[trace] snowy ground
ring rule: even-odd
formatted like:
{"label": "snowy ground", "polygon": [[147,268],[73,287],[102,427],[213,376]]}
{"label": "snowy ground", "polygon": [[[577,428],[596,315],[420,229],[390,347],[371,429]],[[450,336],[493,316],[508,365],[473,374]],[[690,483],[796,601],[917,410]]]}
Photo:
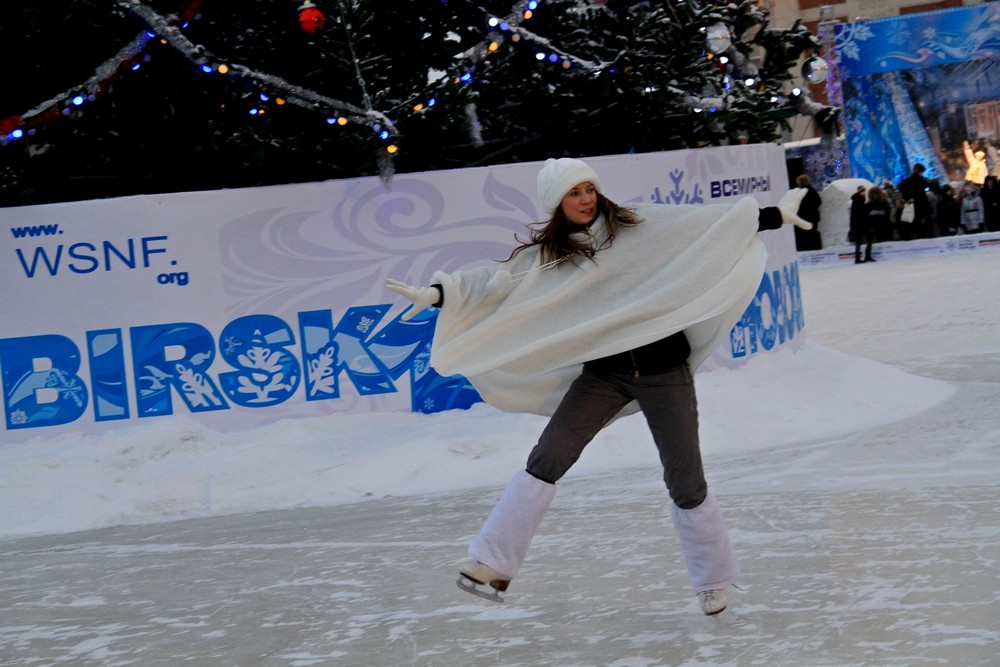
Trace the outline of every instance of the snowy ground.
{"label": "snowy ground", "polygon": [[564,482],[505,604],[496,605],[465,595],[454,586],[455,563],[545,422],[536,417],[499,414],[486,407],[434,416],[400,415],[359,416],[290,424],[241,435],[212,433],[190,422],[140,427],[92,440],[66,437],[0,447],[0,663],[7,665],[617,665],[997,665],[1000,640],[1000,481],[1000,251],[802,270],[808,342],[796,353],[776,355],[737,372],[720,370],[698,375],[708,480],[722,503],[744,571],[730,610],[714,620],[701,616],[689,589],[669,520],[655,453],[640,417],[621,420],[598,438]]}

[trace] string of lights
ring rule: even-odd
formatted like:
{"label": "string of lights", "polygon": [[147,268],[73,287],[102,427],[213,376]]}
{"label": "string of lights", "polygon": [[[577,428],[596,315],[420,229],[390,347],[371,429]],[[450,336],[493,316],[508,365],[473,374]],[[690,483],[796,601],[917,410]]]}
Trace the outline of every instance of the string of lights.
{"label": "string of lights", "polygon": [[[98,67],[88,79],[56,95],[26,112],[0,119],[0,144],[5,145],[36,133],[39,127],[62,116],[69,116],[105,92],[111,80],[129,71],[136,71],[151,59],[150,45],[168,46],[205,74],[250,82],[258,88],[258,93],[247,111],[249,116],[262,116],[269,112],[270,105],[281,106],[289,104],[323,114],[328,125],[358,124],[371,128],[386,144],[382,150],[391,156],[399,149],[393,141],[399,134],[394,123],[386,114],[374,109],[368,109],[295,85],[280,77],[236,63],[232,63],[188,39],[183,30],[189,23],[182,15],[162,16],[139,0],[118,0],[118,5],[138,17],[147,26],[134,39]],[[306,26],[322,26],[310,1],[300,9],[300,23],[304,12],[307,17]],[[381,177],[388,179],[392,174],[391,160],[379,159]]]}
{"label": "string of lights", "polygon": [[[199,44],[194,43],[183,33],[190,21],[197,19],[199,0],[187,0],[177,14],[163,16],[139,0],[118,0],[118,5],[140,19],[146,26],[135,38],[95,69],[90,77],[22,113],[0,118],[0,145],[5,145],[35,134],[41,127],[62,117],[72,116],[107,91],[112,80],[139,69],[153,57],[152,47],[169,47],[205,74],[253,84],[258,90],[247,110],[248,115],[258,117],[266,115],[274,106],[293,105],[324,115],[327,124],[338,126],[357,124],[370,128],[385,142],[383,155],[378,156],[379,169],[383,179],[391,178],[392,172],[391,156],[399,150],[395,141],[399,135],[396,125],[387,114],[371,107],[369,99],[363,107],[292,83],[278,76],[227,60]],[[475,65],[497,51],[507,38],[514,42],[525,40],[541,44],[545,39],[522,28],[520,23],[532,17],[539,4],[538,0],[515,3],[505,18],[491,17],[487,22],[487,36],[482,42],[455,57],[456,65],[452,83],[463,85],[473,81]],[[298,8],[298,22],[303,31],[314,34],[324,28],[326,17],[311,0],[305,0]],[[558,62],[591,68],[595,65],[552,47],[549,53],[539,53],[538,60],[548,62]],[[409,105],[412,112],[423,113],[435,107],[437,100],[432,96]],[[465,115],[470,119],[470,134],[478,136],[478,123],[475,119],[475,107],[466,105]]]}

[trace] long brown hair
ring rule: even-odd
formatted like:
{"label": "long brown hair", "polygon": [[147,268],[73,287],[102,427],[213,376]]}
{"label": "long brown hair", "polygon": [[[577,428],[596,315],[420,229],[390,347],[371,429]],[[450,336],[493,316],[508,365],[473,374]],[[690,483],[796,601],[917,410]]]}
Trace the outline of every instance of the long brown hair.
{"label": "long brown hair", "polygon": [[[506,261],[510,261],[522,251],[533,246],[539,246],[541,263],[545,263],[564,258],[585,257],[592,260],[595,250],[590,245],[576,241],[570,237],[574,231],[578,231],[580,226],[568,221],[560,205],[549,220],[532,224],[530,238],[527,242],[515,236],[520,245],[516,247]],[[607,238],[597,250],[610,247],[618,231],[623,227],[633,227],[644,221],[633,210],[620,206],[598,192],[597,210],[605,217]]]}

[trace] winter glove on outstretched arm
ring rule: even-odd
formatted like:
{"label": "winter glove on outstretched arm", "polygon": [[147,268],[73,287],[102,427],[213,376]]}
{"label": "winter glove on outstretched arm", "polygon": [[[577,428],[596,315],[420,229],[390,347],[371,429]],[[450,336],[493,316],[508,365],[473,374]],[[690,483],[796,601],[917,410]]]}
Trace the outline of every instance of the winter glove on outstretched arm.
{"label": "winter glove on outstretched arm", "polygon": [[438,304],[441,300],[441,291],[436,287],[419,287],[411,286],[396,280],[388,279],[386,285],[388,289],[401,295],[409,300],[413,303],[413,307],[404,314],[401,319],[407,321],[411,319],[419,313],[431,306]]}
{"label": "winter glove on outstretched arm", "polygon": [[777,207],[781,213],[783,224],[792,224],[805,230],[812,230],[813,224],[799,217],[798,214],[799,206],[807,191],[805,188],[795,188],[788,191],[779,202]]}

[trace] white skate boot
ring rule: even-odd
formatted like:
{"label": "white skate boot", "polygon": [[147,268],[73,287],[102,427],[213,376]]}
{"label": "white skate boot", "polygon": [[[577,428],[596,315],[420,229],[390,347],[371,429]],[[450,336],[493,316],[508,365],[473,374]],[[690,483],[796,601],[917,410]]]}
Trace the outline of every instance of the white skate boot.
{"label": "white skate boot", "polygon": [[556,485],[543,481],[522,470],[516,473],[469,547],[468,554],[470,559],[461,566],[457,584],[462,590],[496,602],[504,602],[498,593],[507,590],[511,580],[518,572],[524,560],[530,543],[555,495]]}
{"label": "white skate boot", "polygon": [[705,615],[712,616],[719,614],[727,608],[727,595],[725,589],[711,589],[713,590],[700,591],[697,595],[701,609]]}
{"label": "white skate boot", "polygon": [[491,601],[503,603],[499,593],[507,590],[511,579],[478,560],[470,559],[460,566],[460,575],[456,583],[458,587],[465,591]]}

